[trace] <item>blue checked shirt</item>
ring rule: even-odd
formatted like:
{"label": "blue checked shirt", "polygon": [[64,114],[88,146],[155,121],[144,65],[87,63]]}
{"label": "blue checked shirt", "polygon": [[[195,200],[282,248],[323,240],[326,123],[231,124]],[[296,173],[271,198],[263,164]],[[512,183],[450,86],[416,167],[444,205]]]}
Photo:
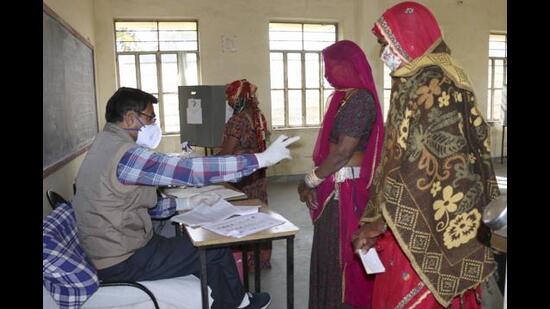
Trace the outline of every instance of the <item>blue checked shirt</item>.
{"label": "blue checked shirt", "polygon": [[[251,174],[259,168],[256,156],[252,154],[246,154],[234,156],[223,156],[188,158],[182,158],[155,152],[140,146],[134,146],[124,154],[117,167],[117,176],[121,183],[131,185],[142,185],[159,186],[176,185],[201,186],[222,182],[237,182],[243,177]],[[163,198],[159,196],[156,206],[148,211],[152,218],[162,218],[167,217],[175,213],[178,200],[173,198]]]}
{"label": "blue checked shirt", "polygon": [[[78,308],[100,287],[97,273],[80,245],[77,235],[76,219],[71,204],[61,204],[44,219],[43,226],[43,284],[61,308]],[[153,152],[140,146],[136,146],[127,151],[120,161],[117,168],[117,177],[122,183],[132,185],[150,185],[154,186],[171,185],[184,185],[201,186],[219,182],[235,182],[252,173],[259,167],[255,155],[222,156],[218,157],[205,157],[185,159]],[[152,217],[166,217],[175,212],[177,199],[160,198],[156,206],[149,211]]]}
{"label": "blue checked shirt", "polygon": [[43,222],[43,282],[44,286],[50,293],[55,301],[62,309],[69,308],[79,308],[99,287],[99,283],[96,271],[88,259],[79,242],[77,235],[76,219],[71,204],[61,204],[46,217]]}

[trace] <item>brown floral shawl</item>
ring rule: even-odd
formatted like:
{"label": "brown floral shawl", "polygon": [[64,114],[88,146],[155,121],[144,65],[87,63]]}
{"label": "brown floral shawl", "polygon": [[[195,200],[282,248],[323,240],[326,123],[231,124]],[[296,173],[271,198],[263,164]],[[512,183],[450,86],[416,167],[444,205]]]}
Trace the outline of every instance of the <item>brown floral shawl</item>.
{"label": "brown floral shawl", "polygon": [[390,108],[386,125],[382,161],[377,170],[371,190],[371,197],[361,221],[372,222],[382,215],[419,276],[442,306],[448,306],[453,298],[485,280],[496,269],[491,251],[476,239],[483,209],[499,192],[490,157],[490,129],[478,109],[469,79],[448,53],[432,53],[418,58],[394,72]]}

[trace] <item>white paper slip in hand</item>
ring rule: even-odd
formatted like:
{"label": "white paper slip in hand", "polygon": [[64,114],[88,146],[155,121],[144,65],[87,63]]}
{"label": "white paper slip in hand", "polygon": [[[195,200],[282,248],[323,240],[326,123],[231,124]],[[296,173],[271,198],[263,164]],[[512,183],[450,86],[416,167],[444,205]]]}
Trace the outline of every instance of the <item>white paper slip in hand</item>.
{"label": "white paper slip in hand", "polygon": [[358,253],[360,257],[367,274],[373,274],[385,272],[385,268],[380,259],[377,253],[377,252],[374,248],[370,248],[365,254],[364,250],[359,250],[359,253]]}

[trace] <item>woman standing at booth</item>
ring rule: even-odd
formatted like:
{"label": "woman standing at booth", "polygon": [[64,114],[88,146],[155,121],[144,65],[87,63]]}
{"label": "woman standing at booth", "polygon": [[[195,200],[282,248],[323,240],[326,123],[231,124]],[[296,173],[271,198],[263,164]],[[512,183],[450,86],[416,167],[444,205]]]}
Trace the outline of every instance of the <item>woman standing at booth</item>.
{"label": "woman standing at booth", "polygon": [[[232,116],[226,124],[224,130],[222,148],[218,155],[232,155],[254,153],[260,152],[266,150],[266,137],[270,134],[267,128],[265,117],[259,108],[259,103],[256,95],[257,87],[245,79],[234,81],[226,86],[225,94],[228,103],[234,111]],[[267,194],[267,188],[266,169],[260,169],[250,175],[242,178],[240,182],[232,184],[238,189],[245,193],[249,199],[259,199],[266,204],[268,203]],[[271,241],[261,245],[260,268],[271,268],[270,260],[271,258]],[[253,255],[249,251],[248,258],[248,262],[251,267],[254,262]]]}

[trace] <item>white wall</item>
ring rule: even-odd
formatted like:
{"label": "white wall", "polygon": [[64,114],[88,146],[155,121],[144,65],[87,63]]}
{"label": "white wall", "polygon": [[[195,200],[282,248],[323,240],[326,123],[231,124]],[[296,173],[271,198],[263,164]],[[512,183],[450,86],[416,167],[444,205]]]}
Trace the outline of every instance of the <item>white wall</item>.
{"label": "white wall", "polygon": [[[199,41],[203,84],[225,84],[235,79],[246,78],[257,84],[262,110],[270,119],[268,21],[322,21],[338,23],[339,38],[354,40],[364,49],[370,61],[381,94],[383,78],[382,64],[378,59],[379,49],[370,30],[375,20],[385,9],[399,1],[382,1],[360,0],[340,1],[318,0],[287,0],[257,1],[235,0],[231,1],[215,0],[202,1],[180,0],[95,0],[95,26],[96,40],[99,111],[104,112],[106,101],[116,89],[116,77],[113,20],[122,18],[197,19],[199,23]],[[487,61],[489,32],[493,30],[506,31],[506,0],[492,0],[484,1],[464,0],[462,5],[452,1],[431,0],[422,2],[432,9],[442,26],[445,37],[458,60],[470,75],[482,110],[486,110],[487,90]],[[281,133],[302,136],[302,140],[293,149],[294,160],[282,163],[268,171],[270,175],[299,174],[311,169],[311,153],[318,129],[293,129],[272,132],[275,139]],[[237,53],[223,53],[221,49],[221,34],[236,34]],[[159,149],[168,152],[178,152],[179,136],[166,136]],[[494,155],[500,153],[500,131],[493,130]],[[105,123],[101,116],[100,123]]]}
{"label": "white wall", "polygon": [[[242,0],[226,1],[217,0],[203,1],[184,0],[180,1],[160,0],[153,1],[119,0],[95,0],[95,6],[98,68],[98,90],[100,105],[100,111],[104,110],[106,101],[116,89],[116,80],[113,21],[117,18],[189,18],[198,20],[202,79],[202,84],[225,84],[236,79],[246,78],[258,85],[261,107],[268,118],[270,117],[268,22],[272,20],[326,21],[339,23],[340,37],[356,39],[360,37],[355,14],[362,1],[343,1],[337,6],[331,1],[280,0],[274,1],[246,1]],[[311,150],[317,130],[291,130],[285,134],[299,134],[303,138],[298,147],[293,148],[294,160],[290,162],[285,162],[270,170],[270,174],[298,174],[308,169],[311,165]],[[237,53],[223,53],[221,49],[221,34],[236,34]],[[179,136],[165,137],[159,150],[169,152],[178,152]],[[273,139],[280,133],[274,132]]]}
{"label": "white wall", "polygon": [[[67,23],[94,45],[95,39],[94,31],[93,6],[93,0],[45,0],[45,4],[50,8]],[[72,198],[72,185],[81,163],[84,157],[84,153],[68,163],[60,169],[43,179],[43,214],[44,218],[52,209],[47,201],[45,194],[48,189],[52,189],[68,199]]]}
{"label": "white wall", "polygon": [[79,0],[75,1],[67,0],[44,0],[44,3],[80,34],[93,44],[95,41],[94,28],[95,28],[93,16],[93,0]]}
{"label": "white wall", "polygon": [[[268,22],[276,21],[338,22],[338,38],[352,40],[358,43],[365,51],[372,67],[381,98],[383,82],[383,67],[378,58],[379,48],[371,32],[372,25],[385,9],[401,1],[387,0],[258,0],[254,1],[240,0],[83,0],[79,1],[57,0],[46,0],[48,5],[95,45],[97,98],[100,129],[105,124],[104,115],[106,102],[117,88],[114,43],[114,19],[196,19],[199,23],[199,32],[202,84],[225,84],[235,79],[246,78],[258,85],[261,108],[269,119],[270,115]],[[454,0],[428,0],[419,2],[426,4],[433,12],[443,28],[444,35],[456,58],[464,67],[471,77],[481,110],[486,111],[487,91],[488,36],[491,31],[506,31],[506,15],[507,9],[505,0],[463,0],[461,4]],[[279,134],[300,135],[303,139],[292,149],[294,160],[284,162],[268,170],[270,175],[303,174],[311,168],[311,154],[318,129],[292,129],[272,132],[275,139]],[[44,180],[44,189],[52,187],[68,197],[72,196],[71,185],[82,158],[77,158],[64,168]],[[221,49],[221,34],[236,35],[237,53],[223,53]],[[177,152],[179,148],[179,136],[173,135],[164,138],[158,150],[168,152]],[[492,134],[494,157],[500,154],[500,129],[494,128]]]}

